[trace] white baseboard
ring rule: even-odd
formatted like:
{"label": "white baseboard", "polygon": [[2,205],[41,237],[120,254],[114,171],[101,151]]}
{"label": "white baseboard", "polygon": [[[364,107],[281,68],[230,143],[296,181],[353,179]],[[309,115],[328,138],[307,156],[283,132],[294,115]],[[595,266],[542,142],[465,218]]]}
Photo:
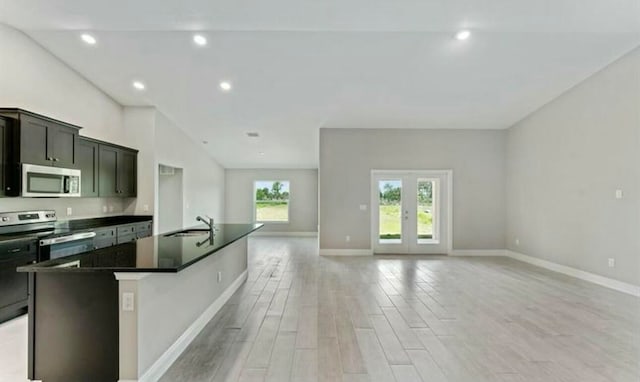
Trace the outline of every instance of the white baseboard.
{"label": "white baseboard", "polygon": [[266,231],[267,232],[260,231],[256,231],[249,236],[257,236],[280,237],[317,237],[319,233],[315,232],[280,232],[270,231],[272,232]]}
{"label": "white baseboard", "polygon": [[320,249],[318,253],[322,256],[369,256],[373,255],[373,251],[370,249]]}
{"label": "white baseboard", "polygon": [[475,250],[477,249],[467,250],[455,250],[455,249],[450,252],[449,256],[505,256],[506,254],[504,249],[481,249]]}
{"label": "white baseboard", "polygon": [[138,380],[121,380],[118,382],[155,382],[159,380],[173,363],[214,316],[246,280],[248,276],[248,271],[246,270],[240,274],[226,290],[197,318],[169,348],[156,360]]}
{"label": "white baseboard", "polygon": [[506,250],[506,256],[518,260],[550,270],[603,286],[612,289],[635,296],[640,297],[640,286],[634,285],[574,268],[555,263],[549,261],[526,255],[514,251]]}

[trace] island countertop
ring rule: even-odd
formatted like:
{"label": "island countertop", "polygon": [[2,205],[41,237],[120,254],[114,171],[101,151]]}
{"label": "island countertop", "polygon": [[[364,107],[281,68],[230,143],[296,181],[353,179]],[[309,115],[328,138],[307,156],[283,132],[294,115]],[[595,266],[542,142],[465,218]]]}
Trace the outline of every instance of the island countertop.
{"label": "island countertop", "polygon": [[[240,239],[261,228],[264,224],[218,224],[213,239],[208,233],[199,235],[187,236],[171,236],[183,230],[140,239],[134,242],[121,244],[110,247],[84,253],[46,261],[18,268],[18,272],[137,272],[176,273],[213,254]],[[204,229],[204,226],[190,229]]]}

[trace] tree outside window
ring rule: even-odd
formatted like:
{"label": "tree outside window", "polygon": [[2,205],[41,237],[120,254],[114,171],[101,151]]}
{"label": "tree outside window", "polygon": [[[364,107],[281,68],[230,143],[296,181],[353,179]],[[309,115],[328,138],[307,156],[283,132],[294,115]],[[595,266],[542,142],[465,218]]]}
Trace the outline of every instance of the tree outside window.
{"label": "tree outside window", "polygon": [[258,222],[289,222],[289,198],[290,192],[289,185],[289,181],[256,181],[254,186],[255,192],[255,220]]}

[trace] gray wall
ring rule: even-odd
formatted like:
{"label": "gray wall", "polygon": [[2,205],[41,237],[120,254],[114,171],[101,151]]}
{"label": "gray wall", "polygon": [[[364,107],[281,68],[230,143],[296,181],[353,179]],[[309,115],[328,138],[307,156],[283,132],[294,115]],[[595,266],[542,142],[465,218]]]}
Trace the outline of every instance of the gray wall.
{"label": "gray wall", "polygon": [[[360,203],[370,206],[370,178],[372,169],[453,169],[453,249],[502,249],[505,245],[505,182],[504,165],[506,132],[502,130],[345,129],[325,129],[320,131],[320,164],[319,173],[320,195],[320,249],[370,249],[370,208],[363,212],[359,208]],[[351,235],[351,241],[347,244],[345,235]]]}
{"label": "gray wall", "polygon": [[[507,246],[510,250],[631,283],[640,284],[640,48],[634,51],[556,99],[509,130],[507,142],[507,197],[508,225]],[[616,189],[622,189],[625,197],[618,201],[614,196]],[[615,258],[616,268],[608,268],[608,258]]]}
{"label": "gray wall", "polygon": [[183,228],[183,199],[184,201],[183,192],[184,188],[183,183],[183,176],[182,169],[174,168],[174,174],[160,174],[158,177],[158,207],[156,215],[158,222],[158,233],[163,233]]}
{"label": "gray wall", "polygon": [[251,170],[241,169],[226,169],[225,174],[225,180],[226,210],[225,221],[230,223],[247,222],[253,221],[254,216],[253,205],[254,197],[253,193],[254,181],[259,180],[290,180],[290,188],[289,223],[283,224],[266,224],[260,232],[317,232],[318,222],[318,173],[317,169],[287,170],[255,169]]}
{"label": "gray wall", "polygon": [[[246,237],[227,246],[218,253],[203,260],[196,265],[174,274],[160,273],[152,274],[139,280],[119,280],[119,292],[133,292],[135,296],[135,312],[126,312],[120,309],[120,380],[138,380],[187,329],[216,301],[247,268],[248,241]],[[137,246],[155,245],[146,241],[137,241]],[[139,262],[153,262],[158,260],[142,258]],[[218,283],[216,274],[222,271],[222,279]],[[188,245],[178,241],[176,245]],[[183,253],[180,249],[175,253]],[[227,301],[220,301],[222,305]]]}
{"label": "gray wall", "polygon": [[[0,23],[0,45],[5,52],[19,52],[19,54],[3,54],[0,60],[0,107],[18,107],[82,126],[81,135],[107,140],[124,145],[123,108],[112,99],[36,43],[23,33]],[[130,200],[98,198],[86,199],[46,199],[0,198],[0,211],[9,211],[42,208],[55,209],[61,219],[122,213]],[[73,216],[67,216],[66,211],[67,207],[73,207]],[[107,213],[102,211],[106,205]]]}
{"label": "gray wall", "polygon": [[[225,172],[223,167],[202,148],[202,143],[196,142],[162,113],[157,112],[155,118],[155,139],[153,148],[155,157],[155,162],[151,168],[143,169],[150,174],[157,174],[159,163],[182,169],[183,193],[183,214],[182,223],[183,227],[189,227],[199,224],[196,220],[197,215],[208,215],[213,217],[218,221],[223,220],[225,207],[224,193],[225,187]],[[157,190],[157,179],[156,175],[155,200],[157,204],[158,199]],[[158,210],[159,216],[167,211]]]}

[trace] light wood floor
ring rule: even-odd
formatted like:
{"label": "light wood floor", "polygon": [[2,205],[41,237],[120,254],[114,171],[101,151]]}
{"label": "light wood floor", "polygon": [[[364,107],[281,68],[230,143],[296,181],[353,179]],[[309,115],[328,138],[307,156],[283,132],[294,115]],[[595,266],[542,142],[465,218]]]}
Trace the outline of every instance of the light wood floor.
{"label": "light wood floor", "polygon": [[396,381],[400,382],[485,381],[538,381],[543,382],[640,381],[640,299],[505,258],[458,258],[435,256],[359,257],[318,257],[314,238],[255,238],[250,241],[249,280],[220,311],[164,376],[163,382],[196,381]]}

